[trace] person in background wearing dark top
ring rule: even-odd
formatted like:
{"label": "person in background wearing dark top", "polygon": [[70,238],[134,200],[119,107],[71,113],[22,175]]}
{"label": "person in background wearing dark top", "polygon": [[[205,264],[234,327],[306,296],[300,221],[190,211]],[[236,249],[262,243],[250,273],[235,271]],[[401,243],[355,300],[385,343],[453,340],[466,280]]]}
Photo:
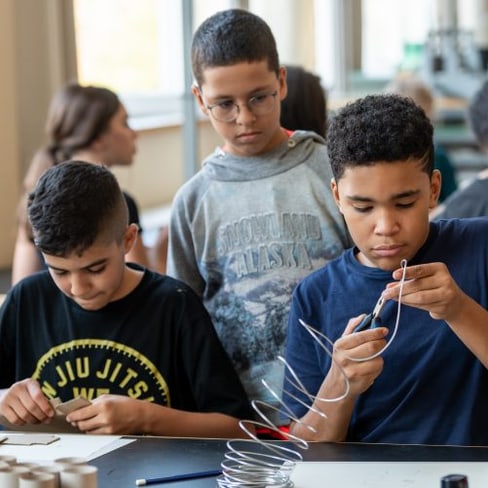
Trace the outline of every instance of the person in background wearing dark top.
{"label": "person in background wearing dark top", "polygon": [[[474,179],[461,188],[435,209],[431,219],[435,220],[446,218],[460,218],[469,217],[488,216],[488,168],[478,173]],[[480,148],[486,153],[488,153],[488,81],[485,82],[473,97],[468,107],[467,114],[468,122]]]}
{"label": "person in background wearing dark top", "polygon": [[[287,375],[284,397],[291,417],[300,418],[301,422],[292,421],[291,433],[306,440],[419,444],[488,445],[488,292],[488,219],[452,219],[429,223],[429,210],[436,205],[440,187],[440,172],[434,168],[433,126],[422,109],[409,98],[393,94],[369,95],[346,105],[329,121],[327,147],[334,177],[331,186],[337,204],[343,214],[355,244],[340,257],[303,279],[294,292],[289,320],[286,359],[309,395],[305,394],[291,375]],[[332,341],[333,362],[300,323],[300,319]],[[384,308],[372,327],[354,331],[367,314],[373,311],[380,296],[385,300]],[[401,292],[401,310],[397,311]]]}
{"label": "person in background wearing dark top", "polygon": [[[128,126],[128,115],[124,106],[114,92],[104,87],[86,86],[70,82],[55,94],[49,107],[46,124],[48,144],[37,151],[32,161],[24,181],[23,193],[18,210],[18,227],[12,266],[12,285],[24,277],[45,267],[34,245],[26,215],[26,196],[34,187],[40,176],[50,167],[68,159],[74,158],[97,164],[103,164],[109,167],[118,165],[125,166],[132,164],[136,148],[136,133]],[[128,193],[124,193],[129,210],[129,222],[137,224],[140,229],[134,246],[126,256],[127,260],[151,267],[158,271],[158,264],[149,259],[147,250],[143,244],[137,204]]]}
{"label": "person in background wearing dark top", "polygon": [[294,66],[286,65],[287,95],[281,102],[281,109],[280,122],[282,127],[290,131],[301,130],[312,130],[324,138],[326,134],[327,108],[325,89],[321,85],[320,78],[316,75],[300,66]]}
{"label": "person in background wearing dark top", "polygon": [[49,400],[58,398],[64,402],[83,394],[91,403],[68,414],[66,420],[83,432],[93,434],[142,434],[202,437],[245,437],[238,420],[250,418],[251,408],[239,379],[215,332],[209,316],[196,294],[186,284],[133,263],[126,263],[124,257],[138,237],[138,227],[129,223],[126,202],[115,177],[106,167],[80,161],[67,161],[51,167],[41,177],[28,199],[27,208],[35,242],[49,269],[24,278],[8,292],[0,313],[0,414],[12,425],[48,423],[55,413]]}
{"label": "person in background wearing dark top", "polygon": [[[397,77],[388,84],[385,90],[388,93],[394,93],[411,98],[417,104],[421,107],[429,118],[433,120],[435,110],[434,109],[435,101],[430,87],[421,79],[412,73],[399,73]],[[439,197],[439,203],[443,202],[450,195],[457,190],[456,172],[448,154],[441,144],[435,142],[434,163],[434,168],[439,170],[441,174],[441,191]],[[436,209],[431,211],[435,213]]]}

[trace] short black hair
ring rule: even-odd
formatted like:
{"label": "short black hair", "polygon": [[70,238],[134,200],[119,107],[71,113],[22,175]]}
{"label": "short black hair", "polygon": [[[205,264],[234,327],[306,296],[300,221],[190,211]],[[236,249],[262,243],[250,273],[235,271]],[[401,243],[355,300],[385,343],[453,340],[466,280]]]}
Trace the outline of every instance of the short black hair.
{"label": "short black hair", "polygon": [[287,94],[281,103],[281,108],[280,123],[285,129],[294,130],[311,130],[324,137],[326,136],[327,108],[327,101],[325,88],[322,86],[320,77],[313,73],[306,70],[301,66],[286,65],[287,75]]}
{"label": "short black hair", "polygon": [[369,95],[348,104],[335,115],[329,124],[327,142],[328,152],[334,177],[338,181],[343,175],[347,167],[372,165],[382,161],[392,162],[399,161],[405,161],[411,158],[416,158],[422,160],[422,170],[432,176],[434,161],[433,126],[423,110],[410,99],[399,95],[389,94],[381,95]]}
{"label": "short black hair", "polygon": [[246,10],[240,9],[230,9],[218,12],[207,19],[199,26],[193,37],[191,49],[191,56],[193,73],[197,83],[201,87],[204,83],[204,69],[213,67],[228,66],[242,62],[251,62],[267,60],[270,71],[274,71],[278,77],[280,67],[278,53],[274,36],[268,24],[260,17]]}
{"label": "short black hair", "polygon": [[486,80],[472,98],[469,104],[468,111],[468,122],[476,138],[478,143],[483,149],[488,150],[488,82]]}
{"label": "short black hair", "polygon": [[81,161],[72,160],[53,166],[42,175],[35,188],[28,196],[28,216],[33,230],[34,242],[40,251],[50,255],[65,257],[74,252],[80,255],[99,239],[103,239],[108,243],[114,241],[121,242],[128,224],[128,212],[126,202],[115,177],[106,167]]}

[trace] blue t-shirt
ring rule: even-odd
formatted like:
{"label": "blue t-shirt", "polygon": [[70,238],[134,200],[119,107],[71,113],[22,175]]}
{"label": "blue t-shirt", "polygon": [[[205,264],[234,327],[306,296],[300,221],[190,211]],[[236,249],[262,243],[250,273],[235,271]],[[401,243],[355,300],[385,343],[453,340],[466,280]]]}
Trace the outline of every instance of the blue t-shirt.
{"label": "blue t-shirt", "polygon": [[[444,321],[432,319],[427,311],[402,305],[398,332],[391,345],[384,353],[384,368],[372,386],[357,398],[347,436],[347,441],[467,445],[488,445],[488,373],[481,363],[465,346]],[[298,322],[300,318],[320,331],[333,341],[339,338],[350,318],[371,311],[386,284],[393,281],[390,273],[360,264],[355,257],[356,249],[350,249],[339,258],[304,279],[294,292],[289,322],[286,357],[292,368],[313,395],[317,392],[330,367],[330,359]],[[488,302],[488,218],[445,220],[431,223],[428,239],[408,265],[435,262],[445,262],[452,276],[462,290],[486,309]],[[382,312],[383,324],[393,331],[397,310],[397,302],[389,301]],[[303,416],[308,409],[285,393],[284,400],[298,417]],[[304,396],[285,380],[285,389],[310,403]]]}

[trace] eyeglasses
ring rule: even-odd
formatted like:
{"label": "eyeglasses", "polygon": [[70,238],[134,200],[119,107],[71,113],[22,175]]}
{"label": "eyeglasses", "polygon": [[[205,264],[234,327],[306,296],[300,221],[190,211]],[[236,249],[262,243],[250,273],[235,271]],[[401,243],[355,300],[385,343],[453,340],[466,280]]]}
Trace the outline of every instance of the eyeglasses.
{"label": "eyeglasses", "polygon": [[[206,107],[212,114],[215,120],[227,123],[233,122],[238,116],[241,110],[239,105],[231,101],[225,101],[211,105],[206,105]],[[256,116],[266,115],[272,111],[275,105],[275,99],[278,92],[276,91],[272,93],[253,96],[246,102],[247,108]]]}

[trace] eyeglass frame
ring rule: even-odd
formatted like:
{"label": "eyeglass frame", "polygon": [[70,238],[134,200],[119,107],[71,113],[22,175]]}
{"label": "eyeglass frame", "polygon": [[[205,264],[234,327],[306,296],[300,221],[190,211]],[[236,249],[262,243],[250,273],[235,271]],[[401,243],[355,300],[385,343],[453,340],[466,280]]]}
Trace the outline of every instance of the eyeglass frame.
{"label": "eyeglass frame", "polygon": [[[278,90],[273,91],[275,92],[269,93],[264,93],[259,95],[255,95],[249,98],[246,103],[247,109],[254,115],[265,115],[272,112],[275,106],[276,102],[276,97],[278,94]],[[253,110],[252,106],[249,105],[252,100],[260,97],[272,97],[273,101],[273,105],[267,112],[260,114],[256,114]],[[224,120],[217,118],[213,112],[213,109],[220,106],[222,104],[228,102],[222,102],[214,104],[204,104],[206,109],[209,110],[215,120],[219,122],[226,123],[231,123],[235,121],[238,117],[240,113],[240,105],[232,101],[233,112],[236,112],[232,118],[228,120]],[[199,89],[200,94],[203,101],[203,92]]]}

